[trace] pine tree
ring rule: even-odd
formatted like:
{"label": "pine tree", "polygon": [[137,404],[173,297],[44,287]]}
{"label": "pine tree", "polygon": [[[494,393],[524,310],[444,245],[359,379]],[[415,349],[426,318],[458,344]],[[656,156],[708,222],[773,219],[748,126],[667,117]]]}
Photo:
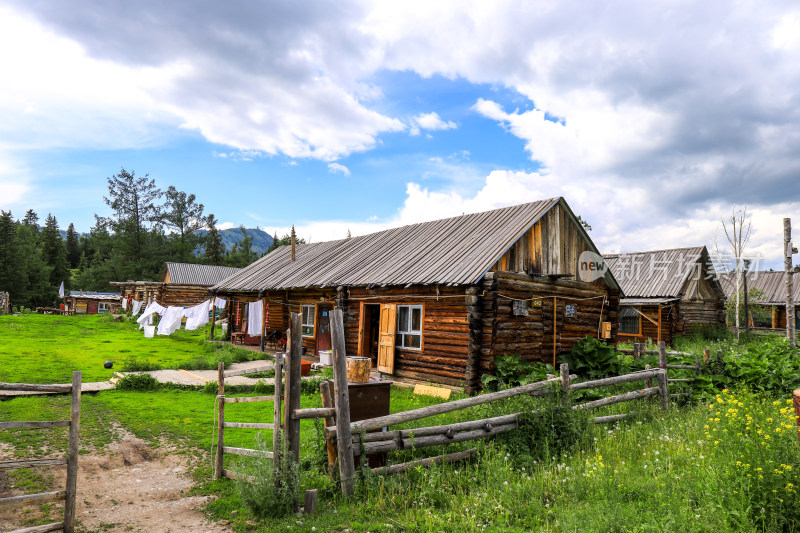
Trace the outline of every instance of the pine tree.
{"label": "pine tree", "polygon": [[81,257],[81,251],[79,243],[78,235],[74,227],[74,224],[69,224],[66,236],[66,246],[67,260],[70,268],[77,268]]}
{"label": "pine tree", "polygon": [[24,283],[23,266],[23,259],[19,252],[17,230],[17,224],[13,219],[10,211],[0,211],[0,291],[9,292],[11,301],[16,304],[21,296]]}
{"label": "pine tree", "polygon": [[218,221],[213,214],[209,214],[205,221],[208,228],[208,232],[204,238],[204,257],[206,263],[214,265],[223,265],[225,262],[225,248],[219,231],[216,226]]}
{"label": "pine tree", "polygon": [[156,187],[154,179],[149,179],[149,174],[136,179],[134,172],[129,172],[122,168],[120,173],[107,179],[109,195],[103,199],[114,211],[114,216],[104,219],[108,226],[114,233],[115,241],[113,250],[119,264],[128,265],[130,276],[139,279],[148,268],[145,263],[153,248],[148,248],[148,233],[161,218],[160,206],[155,203],[162,197],[162,191]]}
{"label": "pine tree", "polygon": [[65,246],[60,234],[57,219],[52,214],[48,214],[45,225],[41,233],[42,255],[42,259],[50,268],[50,272],[49,281],[52,286],[58,288],[61,282],[65,282],[65,286],[69,285],[68,272]]}
{"label": "pine tree", "polygon": [[202,228],[205,222],[203,215],[204,205],[196,202],[195,194],[190,194],[177,190],[174,186],[170,186],[165,193],[166,201],[163,207],[162,222],[170,229],[174,230],[173,243],[172,247],[175,260],[182,262],[192,262],[195,257],[195,250],[200,239],[195,233]]}

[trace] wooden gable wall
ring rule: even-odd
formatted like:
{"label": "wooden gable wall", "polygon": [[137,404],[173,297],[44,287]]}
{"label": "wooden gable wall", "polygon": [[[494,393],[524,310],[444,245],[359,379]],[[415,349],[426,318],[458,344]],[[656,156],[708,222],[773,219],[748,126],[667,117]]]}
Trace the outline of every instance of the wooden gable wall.
{"label": "wooden gable wall", "polygon": [[552,208],[509,248],[499,261],[492,267],[491,271],[525,272],[539,274],[566,274],[577,275],[579,255],[590,248],[584,238],[583,234],[567,211],[559,203]]}

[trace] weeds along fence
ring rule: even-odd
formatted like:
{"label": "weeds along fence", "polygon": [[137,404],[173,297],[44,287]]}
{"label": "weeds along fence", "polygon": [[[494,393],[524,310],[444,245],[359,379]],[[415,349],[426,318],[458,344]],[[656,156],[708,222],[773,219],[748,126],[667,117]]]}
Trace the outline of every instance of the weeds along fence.
{"label": "weeds along fence", "polygon": [[42,504],[59,501],[65,501],[63,521],[16,530],[18,532],[46,532],[62,530],[67,533],[73,533],[75,529],[75,522],[78,464],[79,432],[81,401],[82,372],[75,371],[71,384],[42,384],[0,383],[0,390],[42,392],[71,393],[70,420],[44,421],[20,421],[0,422],[0,429],[69,427],[69,432],[67,457],[0,462],[0,470],[7,470],[58,465],[67,465],[66,490],[9,497],[0,499],[0,510]]}
{"label": "weeds along fence", "polygon": [[[522,395],[545,395],[556,391],[567,396],[573,391],[595,389],[641,381],[645,383],[644,388],[576,405],[572,409],[587,410],[622,402],[627,402],[658,395],[662,409],[668,408],[670,399],[667,368],[647,369],[629,374],[579,383],[571,383],[576,376],[570,375],[568,365],[561,365],[560,375],[538,382],[500,391],[351,423],[349,417],[343,323],[340,309],[334,309],[331,318],[331,327],[333,350],[335,407],[333,411],[336,426],[326,428],[327,446],[335,448],[339,463],[342,493],[351,494],[354,477],[354,457],[365,456],[412,448],[420,448],[481,439],[517,429],[520,417],[527,413],[517,413],[470,421],[404,430],[388,430],[391,426]],[[450,462],[467,458],[473,450],[372,469],[374,473],[394,474],[419,465],[424,466],[437,462]],[[613,415],[593,419],[599,423],[617,420],[629,415]],[[323,404],[331,401],[323,397]]]}
{"label": "weeds along fence", "polygon": [[[643,355],[658,355],[658,367],[668,372],[670,370],[686,370],[695,372],[695,376],[700,376],[702,373],[702,361],[708,361],[711,356],[710,350],[704,350],[702,358],[686,352],[672,351],[667,351],[665,341],[658,341],[658,350],[644,350],[644,343],[633,343],[633,350],[615,350],[619,353],[630,355],[636,360],[641,359]],[[693,378],[671,378],[667,378],[668,383],[678,383],[689,384],[700,381],[697,377]],[[684,359],[689,358],[693,358],[696,363],[692,365],[681,363],[669,363],[669,357]],[[691,395],[687,392],[676,392],[669,395],[673,398],[684,397]],[[722,357],[722,352],[718,350],[717,355],[718,360]]]}

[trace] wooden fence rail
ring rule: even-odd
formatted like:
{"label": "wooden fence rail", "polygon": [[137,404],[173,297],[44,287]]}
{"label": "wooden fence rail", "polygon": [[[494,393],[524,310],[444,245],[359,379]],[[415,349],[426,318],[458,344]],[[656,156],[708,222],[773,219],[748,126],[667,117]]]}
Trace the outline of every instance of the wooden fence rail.
{"label": "wooden fence rail", "polygon": [[73,374],[72,385],[49,385],[0,383],[0,390],[66,392],[71,392],[70,411],[70,419],[66,421],[36,421],[4,422],[0,423],[0,429],[36,428],[69,427],[67,458],[54,458],[0,462],[0,470],[10,470],[24,468],[67,464],[66,490],[2,498],[0,498],[0,510],[29,505],[38,505],[55,501],[65,501],[64,521],[16,530],[17,533],[26,532],[63,531],[67,533],[74,533],[76,504],[78,464],[79,432],[82,372],[76,371]]}

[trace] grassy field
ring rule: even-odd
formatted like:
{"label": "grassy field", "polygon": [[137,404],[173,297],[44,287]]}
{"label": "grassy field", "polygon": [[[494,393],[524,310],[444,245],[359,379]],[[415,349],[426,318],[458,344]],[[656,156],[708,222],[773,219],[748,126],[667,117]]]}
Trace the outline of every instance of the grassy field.
{"label": "grassy field", "polygon": [[[148,367],[196,369],[201,368],[215,368],[217,360],[230,361],[237,358],[243,360],[261,358],[260,354],[240,349],[222,348],[202,340],[208,335],[204,329],[192,331],[179,330],[171,336],[157,336],[147,339],[133,322],[115,322],[110,315],[67,316],[30,314],[19,316],[0,316],[0,382],[57,383],[69,383],[74,370],[83,371],[83,381],[103,381],[110,378],[115,370],[124,370],[126,365],[132,369]],[[113,369],[104,369],[103,362],[111,360],[114,364]]]}
{"label": "grassy field", "polygon": [[[145,392],[109,391],[83,396],[82,447],[87,452],[118,438],[120,427],[164,450],[187,454],[196,461],[196,492],[219,496],[206,510],[212,517],[227,520],[236,532],[299,531],[663,531],[797,531],[800,517],[800,449],[795,418],[788,394],[760,394],[730,387],[698,404],[659,410],[656,402],[610,406],[596,416],[635,409],[640,415],[615,425],[594,425],[539,398],[520,398],[415,422],[417,427],[537,408],[549,409],[549,417],[527,420],[523,430],[493,440],[451,445],[446,452],[477,446],[480,451],[470,462],[413,470],[403,476],[379,477],[362,470],[355,497],[345,501],[338,495],[338,485],[328,476],[319,423],[302,422],[301,489],[318,488],[320,495],[319,514],[260,519],[250,512],[235,484],[228,480],[210,481],[211,469],[208,453],[212,437],[215,394],[196,391],[162,390]],[[51,419],[66,416],[68,401],[63,397],[18,398],[1,404],[0,420]],[[84,343],[82,351],[94,351],[108,344],[101,341],[140,335],[130,325],[107,323],[89,316],[98,334],[81,336],[67,331],[74,326],[51,320],[52,334]],[[65,432],[0,431],[0,441],[13,445],[18,457],[44,456],[45,449],[63,447]],[[226,406],[226,419],[267,422],[272,420],[272,405],[244,403]],[[439,402],[433,398],[413,395],[408,389],[392,388],[393,413]],[[258,431],[242,429],[227,432],[226,445],[252,448]],[[389,462],[400,462],[446,450],[426,449],[391,453]],[[166,366],[195,355],[187,351],[173,356],[167,347],[157,360]],[[167,341],[201,350],[195,337],[144,340]],[[303,394],[303,407],[321,406],[318,394]],[[28,350],[46,353],[34,337],[29,337]],[[44,483],[23,473],[14,483]],[[60,317],[31,317],[33,326],[47,323],[42,320]],[[5,380],[23,381],[14,375]]]}

